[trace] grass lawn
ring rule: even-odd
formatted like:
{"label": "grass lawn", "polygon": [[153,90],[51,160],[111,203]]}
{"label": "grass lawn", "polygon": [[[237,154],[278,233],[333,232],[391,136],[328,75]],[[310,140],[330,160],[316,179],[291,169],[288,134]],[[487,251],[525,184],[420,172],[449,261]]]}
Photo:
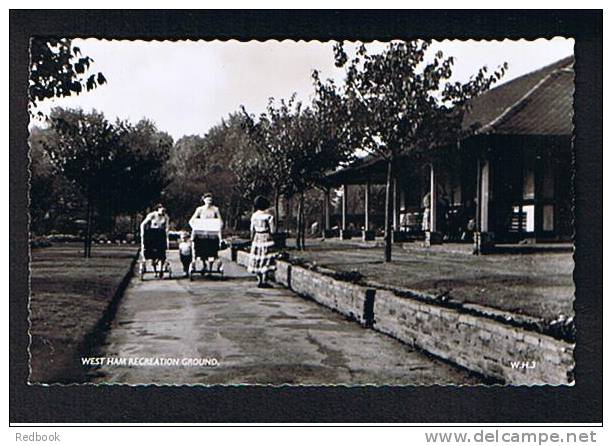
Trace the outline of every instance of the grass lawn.
{"label": "grass lawn", "polygon": [[349,242],[308,240],[306,252],[291,251],[292,255],[308,261],[315,261],[318,265],[339,271],[357,271],[370,280],[401,288],[406,288],[436,296],[446,295],[460,302],[478,304],[502,310],[549,320],[556,319],[560,314],[573,315],[574,284],[572,276],[574,265],[572,253],[514,254],[497,254],[482,256],[450,252],[435,248],[411,247],[394,247],[392,264],[383,263],[383,248],[360,247],[359,243]]}
{"label": "grass lawn", "polygon": [[80,369],[76,356],[77,348],[85,335],[92,331],[106,309],[137,250],[136,246],[92,246],[92,258],[86,259],[82,258],[82,244],[63,244],[41,249],[33,249],[31,253],[31,295],[30,299],[31,369],[30,382],[59,382],[76,378]]}

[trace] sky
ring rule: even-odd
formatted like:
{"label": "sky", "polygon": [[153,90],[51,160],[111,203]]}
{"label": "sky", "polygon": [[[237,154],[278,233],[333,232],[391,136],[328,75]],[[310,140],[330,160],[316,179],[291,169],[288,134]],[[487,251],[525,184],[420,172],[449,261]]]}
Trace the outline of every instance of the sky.
{"label": "sky", "polygon": [[[300,100],[307,102],[312,98],[313,89],[311,75],[313,69],[319,69],[323,78],[332,78],[340,84],[344,73],[333,64],[332,42],[304,41],[268,41],[264,42],[212,41],[153,42],[87,39],[74,39],[73,44],[94,60],[92,72],[101,71],[109,82],[93,91],[66,98],[47,100],[40,104],[39,110],[46,114],[54,106],[103,111],[110,120],[120,118],[135,122],[145,117],[154,121],[159,129],[168,132],[176,140],[184,135],[203,134],[243,104],[250,113],[257,114],[264,110],[269,98],[289,98],[294,91]],[[465,81],[483,65],[493,69],[505,62],[509,65],[504,82],[573,54],[574,40],[557,37],[551,40],[485,41],[449,41],[433,42],[428,55],[442,49],[445,56],[455,56],[455,62],[452,80]],[[381,51],[385,43],[374,42],[367,45],[372,52]],[[355,44],[346,43],[349,50]]]}

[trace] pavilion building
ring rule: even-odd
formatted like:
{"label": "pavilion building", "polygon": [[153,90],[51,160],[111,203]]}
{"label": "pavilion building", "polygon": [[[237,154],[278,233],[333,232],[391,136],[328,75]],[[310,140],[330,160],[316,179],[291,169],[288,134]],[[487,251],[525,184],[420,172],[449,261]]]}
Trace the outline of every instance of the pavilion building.
{"label": "pavilion building", "polygon": [[[498,244],[549,242],[570,242],[573,236],[572,213],[572,140],[573,126],[574,60],[571,56],[494,88],[474,99],[462,124],[465,129],[474,129],[470,136],[451,147],[441,147],[417,157],[408,153],[399,158],[393,183],[393,219],[394,239],[398,241],[413,238],[423,238],[430,244],[448,241],[473,240],[476,252],[485,252]],[[386,160],[370,157],[329,175],[326,179],[328,188],[343,187],[340,237],[348,237],[346,198],[352,184],[365,186],[365,196],[362,237],[371,241],[374,237],[370,206],[370,186],[386,182]],[[329,189],[326,195],[325,233],[330,235]]]}

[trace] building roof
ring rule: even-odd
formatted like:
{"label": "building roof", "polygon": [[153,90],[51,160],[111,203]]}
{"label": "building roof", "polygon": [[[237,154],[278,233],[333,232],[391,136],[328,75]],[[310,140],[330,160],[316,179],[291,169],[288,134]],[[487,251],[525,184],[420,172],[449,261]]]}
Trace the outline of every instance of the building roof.
{"label": "building roof", "polygon": [[[570,56],[554,63],[500,85],[473,99],[470,104],[470,111],[464,116],[463,129],[473,129],[477,134],[498,135],[571,136],[573,129],[574,57]],[[345,181],[347,184],[363,182],[365,178],[384,178],[385,160],[369,158],[355,162],[352,166],[328,175],[328,182],[338,184]]]}
{"label": "building roof", "polygon": [[477,133],[493,134],[534,135],[572,135],[572,127],[574,84],[574,73],[573,69],[574,57],[570,56],[552,64],[503,84],[483,94],[472,101],[470,111],[465,115],[463,128],[476,128]]}

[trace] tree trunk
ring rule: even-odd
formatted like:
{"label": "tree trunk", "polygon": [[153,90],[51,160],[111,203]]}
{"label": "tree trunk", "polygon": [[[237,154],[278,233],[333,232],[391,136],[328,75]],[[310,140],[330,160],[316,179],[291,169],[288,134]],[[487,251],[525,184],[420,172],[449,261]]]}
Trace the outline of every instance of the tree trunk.
{"label": "tree trunk", "polygon": [[234,204],[234,209],[235,215],[234,213],[233,228],[234,232],[237,232],[239,227],[241,214],[242,214],[241,206],[237,198]]}
{"label": "tree trunk", "polygon": [[275,228],[275,233],[279,233],[279,225],[280,221],[279,214],[279,203],[280,195],[277,189],[275,192],[275,213],[274,217],[276,221]]}
{"label": "tree trunk", "polygon": [[84,243],[84,258],[91,258],[91,233],[92,217],[91,202],[91,198],[88,197],[87,200],[86,231]]}
{"label": "tree trunk", "polygon": [[138,213],[133,213],[131,219],[132,217],[132,221],[131,225],[132,231],[134,237],[134,241],[137,241],[139,237],[139,232]]}
{"label": "tree trunk", "polygon": [[301,231],[302,221],[301,223],[302,215],[302,209],[303,203],[301,199],[298,202],[298,209],[296,221],[296,246],[298,250],[302,250],[302,247],[301,242],[302,240],[301,235]]}
{"label": "tree trunk", "polygon": [[285,215],[284,230],[287,234],[289,231],[290,226],[292,211],[292,203],[290,199],[291,198],[285,197],[285,208],[286,210]]}
{"label": "tree trunk", "polygon": [[385,203],[385,232],[384,237],[385,241],[384,258],[384,262],[391,262],[392,258],[392,232],[393,206],[392,185],[394,173],[394,158],[393,156],[388,160],[387,171]]}
{"label": "tree trunk", "polygon": [[112,240],[116,229],[114,217],[113,213],[113,209],[112,198],[109,197],[108,201],[107,202],[107,206],[106,213],[109,236]]}
{"label": "tree trunk", "polygon": [[306,230],[305,211],[305,199],[303,191],[300,196],[300,208],[301,212],[300,221],[300,230],[301,246],[301,250],[305,250],[306,246],[305,245],[305,234]]}

